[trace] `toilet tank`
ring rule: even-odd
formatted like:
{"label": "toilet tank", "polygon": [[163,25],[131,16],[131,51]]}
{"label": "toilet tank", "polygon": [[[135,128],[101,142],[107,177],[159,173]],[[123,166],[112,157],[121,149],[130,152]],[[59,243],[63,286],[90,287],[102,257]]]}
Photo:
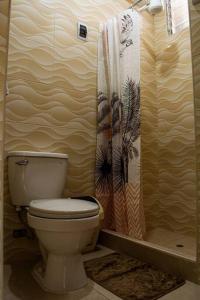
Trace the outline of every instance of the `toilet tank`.
{"label": "toilet tank", "polygon": [[56,153],[40,152],[18,151],[8,152],[8,170],[9,186],[13,205],[18,206],[29,206],[31,200],[41,199],[45,199],[58,198],[62,197],[66,181],[67,169],[68,156],[65,154]]}

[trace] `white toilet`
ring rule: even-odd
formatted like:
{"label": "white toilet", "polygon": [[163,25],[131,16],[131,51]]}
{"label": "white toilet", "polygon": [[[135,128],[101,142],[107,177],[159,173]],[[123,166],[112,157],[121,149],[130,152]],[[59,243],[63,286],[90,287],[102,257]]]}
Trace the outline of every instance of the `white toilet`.
{"label": "white toilet", "polygon": [[41,264],[36,265],[33,274],[35,278],[44,290],[55,293],[63,293],[83,287],[87,283],[87,279],[83,265],[81,252],[90,241],[99,224],[99,206],[98,201],[94,202],[84,200],[67,198],[65,200],[62,196],[66,180],[68,156],[64,154],[52,153],[20,151],[8,153],[9,186],[13,205],[19,210],[23,207],[27,207],[28,213],[28,225],[34,229],[38,238],[44,262],[44,269]]}

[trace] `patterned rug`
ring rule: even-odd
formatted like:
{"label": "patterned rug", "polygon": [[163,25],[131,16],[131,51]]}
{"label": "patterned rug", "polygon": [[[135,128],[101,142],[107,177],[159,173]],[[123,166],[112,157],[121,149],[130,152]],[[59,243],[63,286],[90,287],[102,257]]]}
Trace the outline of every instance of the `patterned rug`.
{"label": "patterned rug", "polygon": [[122,254],[116,253],[112,254],[85,262],[85,266],[88,277],[103,287],[124,300],[156,300],[184,284],[186,282],[179,277],[172,275],[168,274],[146,263],[140,261],[131,257]]}

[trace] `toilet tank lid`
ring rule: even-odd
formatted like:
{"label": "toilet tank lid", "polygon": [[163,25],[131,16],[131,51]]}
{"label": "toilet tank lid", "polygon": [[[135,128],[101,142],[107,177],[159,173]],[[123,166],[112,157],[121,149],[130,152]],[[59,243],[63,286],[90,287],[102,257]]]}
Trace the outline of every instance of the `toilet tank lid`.
{"label": "toilet tank lid", "polygon": [[24,151],[11,151],[7,153],[7,157],[23,156],[28,157],[43,157],[60,158],[67,159],[69,155],[60,153],[43,152]]}

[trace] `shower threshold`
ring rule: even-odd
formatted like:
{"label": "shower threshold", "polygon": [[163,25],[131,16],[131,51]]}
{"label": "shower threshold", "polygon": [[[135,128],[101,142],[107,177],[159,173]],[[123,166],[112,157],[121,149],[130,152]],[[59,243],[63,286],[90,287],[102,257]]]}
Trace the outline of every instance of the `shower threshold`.
{"label": "shower threshold", "polygon": [[[181,275],[186,279],[191,281],[197,283],[198,281],[196,270],[196,246],[194,240],[186,240],[182,235],[180,240],[177,236],[171,236],[171,242],[169,242],[169,231],[168,235],[164,232],[151,232],[147,233],[146,238],[149,240],[138,240],[110,230],[102,230],[100,234],[99,243],[104,246],[117,251],[127,254],[139,259],[155,265],[167,272],[173,273]],[[155,239],[159,237],[165,238],[166,244],[158,244],[158,240]],[[189,244],[193,246],[193,249],[190,253],[188,250]],[[186,254],[185,248],[188,252]],[[172,240],[173,242],[173,249],[172,246]]]}

